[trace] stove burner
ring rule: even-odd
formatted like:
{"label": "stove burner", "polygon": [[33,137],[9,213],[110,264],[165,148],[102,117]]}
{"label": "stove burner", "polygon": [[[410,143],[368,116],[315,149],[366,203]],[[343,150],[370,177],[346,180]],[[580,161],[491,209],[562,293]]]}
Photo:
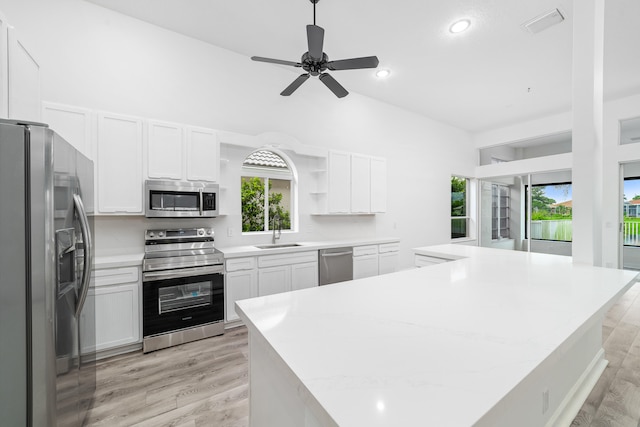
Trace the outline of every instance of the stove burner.
{"label": "stove burner", "polygon": [[191,229],[176,229],[146,230],[145,235],[145,254],[143,262],[143,272],[166,270],[222,265],[224,261],[223,254],[214,247],[214,232],[212,228],[195,228]]}

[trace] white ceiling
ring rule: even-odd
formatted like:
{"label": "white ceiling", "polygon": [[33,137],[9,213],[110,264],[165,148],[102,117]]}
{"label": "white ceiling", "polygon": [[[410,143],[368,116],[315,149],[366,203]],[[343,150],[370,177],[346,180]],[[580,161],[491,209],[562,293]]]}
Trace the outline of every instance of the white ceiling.
{"label": "white ceiling", "polygon": [[[331,60],[376,55],[380,60],[380,68],[389,68],[393,73],[385,80],[375,79],[374,70],[335,71],[331,74],[348,90],[413,111],[472,132],[506,125],[524,120],[569,110],[571,105],[572,0],[405,0],[401,2],[361,0],[321,0],[317,5],[317,24],[325,29],[324,50]],[[94,3],[230,50],[249,57],[253,55],[297,61],[306,50],[306,25],[313,22],[313,6],[309,0],[87,0]],[[607,11],[605,50],[605,97],[612,98],[640,92],[640,51],[632,41],[640,40],[640,27],[634,21],[640,14],[640,2],[636,0],[606,1]],[[523,23],[557,7],[565,16],[565,21],[537,34],[531,34],[522,27]],[[465,33],[454,35],[448,32],[449,25],[460,18],[469,18],[473,25]],[[264,67],[281,67],[283,73],[290,73],[292,82],[301,69],[252,62],[257,74]],[[291,96],[307,97],[304,85]],[[285,88],[273,81],[273,92],[278,93]]]}

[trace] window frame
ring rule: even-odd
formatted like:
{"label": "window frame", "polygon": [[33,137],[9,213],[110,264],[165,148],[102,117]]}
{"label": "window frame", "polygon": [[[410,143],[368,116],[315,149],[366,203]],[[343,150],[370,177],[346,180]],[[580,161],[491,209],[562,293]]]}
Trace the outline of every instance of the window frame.
{"label": "window frame", "polygon": [[[525,223],[531,224],[534,221],[530,219],[530,213],[533,214],[532,207],[529,206],[530,194],[530,189],[528,184],[524,186],[525,190],[525,213],[524,211],[525,219]],[[525,227],[525,239],[530,241],[535,240],[535,241],[552,242],[559,242],[572,243],[573,240],[541,239],[531,237],[529,227]],[[531,187],[544,187],[553,186],[570,185],[572,189],[573,181],[564,181],[562,182],[553,182],[538,184],[532,184]]]}
{"label": "window frame", "polygon": [[[452,174],[451,178],[463,179],[465,183],[464,208],[465,215],[455,216],[451,214],[450,219],[450,238],[452,242],[471,240],[472,238],[470,227],[471,223],[470,194],[470,185],[471,181],[468,177]],[[453,237],[453,228],[454,230],[453,221],[456,220],[460,220],[465,219],[465,235]],[[453,192],[450,190],[450,204],[453,201]],[[452,210],[452,206],[450,205],[450,211]]]}
{"label": "window frame", "polygon": [[[638,225],[626,225],[635,223],[635,221],[627,221],[627,218],[638,218],[638,209],[640,205],[630,203],[633,199],[628,200],[629,204],[625,205],[623,197],[622,208],[622,235],[621,239],[623,247],[633,247],[635,248],[640,247],[640,245],[633,244],[629,243],[625,243],[625,237],[628,231],[630,231],[628,227],[633,227],[634,235],[637,229]],[[631,176],[629,177],[623,177],[623,194],[626,198],[626,193],[624,187],[624,181],[640,181],[640,176]],[[631,211],[633,211],[633,215],[631,215]]]}
{"label": "window frame", "polygon": [[[274,231],[269,220],[269,180],[273,179],[286,181],[290,181],[289,190],[289,194],[290,204],[289,209],[290,229],[282,229],[282,233],[292,233],[298,231],[298,189],[297,185],[298,177],[296,169],[290,157],[281,151],[270,147],[262,147],[252,151],[244,157],[242,161],[240,175],[240,186],[245,178],[250,178],[257,177],[263,180],[265,198],[264,203],[264,229],[259,231],[242,231],[242,235],[270,234]],[[284,170],[257,165],[244,165],[245,160],[254,153],[259,151],[269,151],[279,156],[287,165],[288,169]],[[241,216],[242,218],[242,197],[240,201]]]}

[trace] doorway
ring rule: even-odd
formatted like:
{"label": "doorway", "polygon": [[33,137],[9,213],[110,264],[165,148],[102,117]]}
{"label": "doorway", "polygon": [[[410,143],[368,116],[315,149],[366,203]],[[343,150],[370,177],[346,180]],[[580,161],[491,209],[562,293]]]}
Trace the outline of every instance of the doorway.
{"label": "doorway", "polygon": [[621,165],[621,215],[620,240],[622,255],[622,269],[640,270],[640,162],[630,162]]}

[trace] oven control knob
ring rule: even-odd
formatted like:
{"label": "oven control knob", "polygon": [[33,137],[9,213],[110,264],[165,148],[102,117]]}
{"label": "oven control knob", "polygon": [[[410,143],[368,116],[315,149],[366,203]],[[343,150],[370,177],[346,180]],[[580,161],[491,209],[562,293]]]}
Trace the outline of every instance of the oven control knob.
{"label": "oven control knob", "polygon": [[204,230],[202,229],[201,228],[198,232],[199,235],[204,235]]}
{"label": "oven control knob", "polygon": [[149,232],[149,237],[153,238],[155,234],[153,233],[155,232]]}
{"label": "oven control knob", "polygon": [[212,231],[211,229],[207,229],[207,235],[211,235]]}
{"label": "oven control knob", "polygon": [[159,237],[163,237],[164,236],[164,232],[161,231],[158,233]]}

